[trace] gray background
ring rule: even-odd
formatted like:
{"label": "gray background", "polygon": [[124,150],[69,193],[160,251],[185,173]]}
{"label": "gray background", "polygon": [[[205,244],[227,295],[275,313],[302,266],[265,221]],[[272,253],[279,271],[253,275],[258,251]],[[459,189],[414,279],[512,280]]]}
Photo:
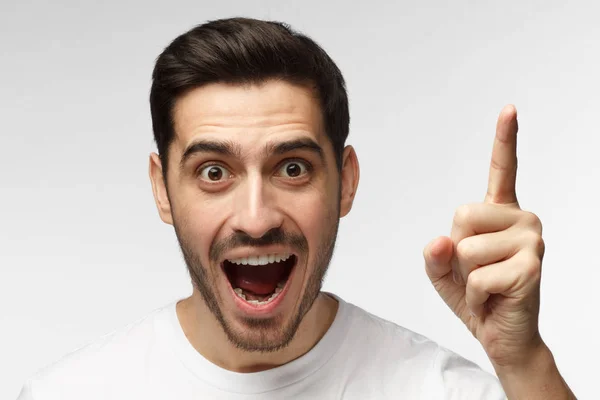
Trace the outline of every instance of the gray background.
{"label": "gray background", "polygon": [[515,103],[520,114],[518,195],[522,207],[541,216],[547,248],[542,281],[541,331],[566,379],[582,399],[595,398],[597,378],[598,305],[595,289],[600,278],[597,244],[600,168],[597,154],[599,149],[600,9],[597,2],[526,1],[378,2],[318,1],[135,1],[104,2],[56,1],[2,1],[0,8],[0,146],[0,399],[15,398],[25,378],[62,355],[161,306],[189,294],[192,289],[171,227],[158,220],[147,175],[147,157],[153,149],[148,102],[151,69],[156,56],[175,36],[206,20],[235,15],[283,20],[317,40],[338,63],[347,80],[351,103],[352,122],[349,143],[356,147],[363,172],[354,209],[341,223],[338,245],[324,288],[374,313],[426,335],[491,371],[491,366],[479,344],[439,298],[423,272],[422,247],[437,235],[449,234],[453,212],[459,204],[483,201],[497,114],[505,103]]}

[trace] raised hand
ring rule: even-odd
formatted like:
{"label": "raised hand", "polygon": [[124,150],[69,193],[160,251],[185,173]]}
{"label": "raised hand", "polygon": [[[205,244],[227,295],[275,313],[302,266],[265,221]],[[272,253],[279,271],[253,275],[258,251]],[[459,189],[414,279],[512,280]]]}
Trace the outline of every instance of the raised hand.
{"label": "raised hand", "polygon": [[424,251],[427,273],[438,293],[457,316],[464,322],[475,337],[480,341],[494,366],[511,366],[525,365],[543,344],[538,329],[539,295],[542,260],[544,255],[544,242],[542,238],[542,224],[535,214],[521,209],[517,200],[515,187],[517,167],[517,127],[516,111],[513,106],[505,106],[498,119],[490,166],[487,192],[483,203],[464,205],[456,209],[450,237],[439,237],[428,244]]}

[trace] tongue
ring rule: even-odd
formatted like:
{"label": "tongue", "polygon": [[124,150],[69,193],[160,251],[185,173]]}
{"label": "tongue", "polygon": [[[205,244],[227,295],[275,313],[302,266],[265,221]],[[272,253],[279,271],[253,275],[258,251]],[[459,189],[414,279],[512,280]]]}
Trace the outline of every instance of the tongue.
{"label": "tongue", "polygon": [[285,269],[282,262],[278,263],[272,263],[262,266],[238,265],[233,265],[230,278],[232,284],[234,288],[240,288],[247,292],[259,295],[267,295],[274,292],[278,282],[285,278]]}

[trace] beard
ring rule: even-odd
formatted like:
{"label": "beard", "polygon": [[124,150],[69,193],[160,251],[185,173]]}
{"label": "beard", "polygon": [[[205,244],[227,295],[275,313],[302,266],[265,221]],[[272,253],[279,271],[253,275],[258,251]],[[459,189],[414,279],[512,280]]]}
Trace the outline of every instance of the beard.
{"label": "beard", "polygon": [[[236,348],[250,352],[274,352],[287,347],[294,337],[304,317],[320,294],[324,279],[333,254],[339,223],[339,210],[337,218],[326,218],[330,222],[320,240],[316,253],[311,275],[309,276],[298,307],[292,311],[293,316],[281,315],[268,319],[244,317],[240,320],[247,329],[236,329],[230,321],[230,317],[224,314],[218,297],[215,292],[217,287],[217,275],[203,266],[199,253],[187,236],[178,228],[179,224],[174,223],[176,235],[194,287],[201,295],[207,307],[219,323],[227,338]],[[242,232],[237,232],[227,238],[212,244],[208,254],[212,265],[216,264],[224,252],[240,246],[258,247],[277,244],[290,246],[307,260],[308,243],[304,235],[287,233],[275,227],[260,238],[253,238]],[[294,268],[300,267],[298,263]]]}

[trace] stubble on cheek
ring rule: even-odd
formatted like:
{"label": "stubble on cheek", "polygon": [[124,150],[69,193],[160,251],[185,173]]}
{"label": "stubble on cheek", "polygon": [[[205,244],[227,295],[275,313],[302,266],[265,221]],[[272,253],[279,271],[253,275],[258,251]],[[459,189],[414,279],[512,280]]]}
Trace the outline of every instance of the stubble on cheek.
{"label": "stubble on cheek", "polygon": [[[312,268],[306,268],[308,269],[304,272],[308,274],[298,310],[298,317],[302,318],[310,309],[319,295],[329,267],[334,251],[339,223],[339,206],[332,207],[331,204],[325,204],[321,209],[329,209],[324,215],[316,215],[314,220],[325,222],[315,231],[321,233],[313,251]],[[320,208],[312,208],[317,210]]]}
{"label": "stubble on cheek", "polygon": [[180,222],[174,218],[174,226],[179,245],[191,279],[193,287],[199,292],[208,308],[221,323],[224,323],[224,319],[218,303],[219,296],[217,288],[217,278],[216,273],[207,269],[201,261],[199,252],[193,250],[199,247],[189,237],[186,231],[193,227],[190,223],[184,219]]}

